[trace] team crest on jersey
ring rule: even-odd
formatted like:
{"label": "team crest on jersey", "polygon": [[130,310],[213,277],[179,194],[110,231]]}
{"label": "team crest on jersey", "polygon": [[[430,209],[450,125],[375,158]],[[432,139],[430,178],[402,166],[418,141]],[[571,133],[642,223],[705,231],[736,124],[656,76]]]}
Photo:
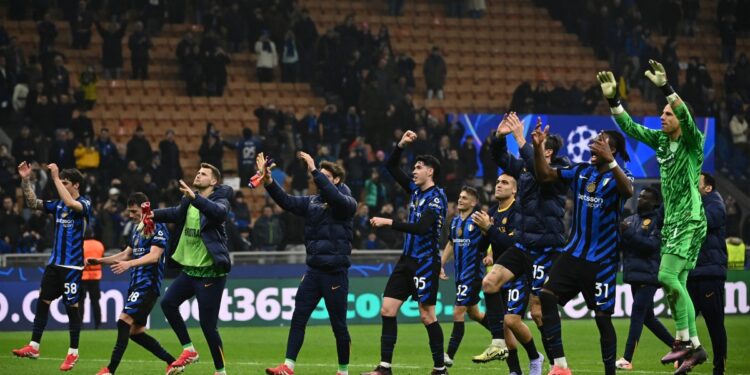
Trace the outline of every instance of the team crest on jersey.
{"label": "team crest on jersey", "polygon": [[470,232],[473,231],[474,227],[473,224],[469,224],[468,227],[468,229]]}
{"label": "team crest on jersey", "polygon": [[670,142],[669,148],[671,152],[675,152],[678,148],[679,147],[679,143],[677,142]]}
{"label": "team crest on jersey", "polygon": [[591,193],[595,192],[596,188],[596,184],[592,182],[593,183],[588,184],[586,188],[587,192]]}
{"label": "team crest on jersey", "polygon": [[501,220],[501,222],[503,225],[507,224],[508,219],[509,218],[505,217]]}
{"label": "team crest on jersey", "polygon": [[642,227],[644,230],[648,228],[648,227],[652,222],[653,221],[649,218],[645,218],[642,223]]}
{"label": "team crest on jersey", "polygon": [[63,219],[67,217],[68,216],[68,212],[63,211],[61,214],[61,218],[63,218]]}

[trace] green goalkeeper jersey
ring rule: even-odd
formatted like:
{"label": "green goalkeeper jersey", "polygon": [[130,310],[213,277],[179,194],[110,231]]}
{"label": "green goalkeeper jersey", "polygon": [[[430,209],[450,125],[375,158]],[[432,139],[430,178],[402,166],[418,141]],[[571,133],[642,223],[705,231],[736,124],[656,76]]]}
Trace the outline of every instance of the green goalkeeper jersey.
{"label": "green goalkeeper jersey", "polygon": [[673,110],[679,122],[682,133],[678,140],[672,141],[667,134],[659,130],[649,129],[642,125],[635,123],[626,111],[614,116],[619,127],[628,135],[646,144],[655,150],[660,169],[661,179],[661,187],[665,212],[664,225],[678,225],[682,222],[691,221],[706,221],[699,188],[699,180],[704,159],[703,149],[705,137],[698,129],[685,104],[682,103]]}

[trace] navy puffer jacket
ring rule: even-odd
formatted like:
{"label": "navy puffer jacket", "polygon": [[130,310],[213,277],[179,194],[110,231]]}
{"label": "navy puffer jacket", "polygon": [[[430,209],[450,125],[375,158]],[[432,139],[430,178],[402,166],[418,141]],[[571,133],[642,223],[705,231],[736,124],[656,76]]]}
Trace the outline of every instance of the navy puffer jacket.
{"label": "navy puffer jacket", "polygon": [[[519,226],[516,230],[516,236],[521,244],[534,251],[549,247],[556,248],[564,247],[566,236],[563,220],[565,212],[565,204],[568,187],[565,183],[537,184],[534,169],[534,152],[531,143],[527,142],[520,150],[521,160],[509,153],[505,136],[493,137],[491,147],[493,156],[497,164],[507,173],[515,177],[517,181],[517,203],[522,216]],[[564,158],[555,158],[550,165],[554,168],[564,168],[571,164]]]}
{"label": "navy puffer jacket", "polygon": [[232,269],[227,246],[227,236],[225,225],[230,209],[230,200],[234,196],[233,189],[226,185],[216,185],[210,195],[206,197],[197,194],[194,200],[183,197],[178,206],[169,208],[153,210],[155,222],[173,223],[177,224],[175,235],[170,236],[168,263],[169,267],[180,267],[177,263],[172,260],[171,256],[176,249],[185,223],[188,209],[191,204],[200,211],[200,223],[201,237],[213,259],[215,267],[220,271],[227,273]]}
{"label": "navy puffer jacket", "polygon": [[353,236],[353,218],[356,212],[357,202],[351,195],[350,189],[343,183],[336,185],[332,184],[325,175],[315,169],[312,173],[314,182],[318,188],[320,194],[308,196],[293,196],[286,193],[275,181],[265,187],[272,199],[284,209],[294,214],[305,218],[304,239],[307,254],[306,259],[307,266],[316,271],[329,272],[338,272],[347,270],[351,265],[350,260]]}
{"label": "navy puffer jacket", "polygon": [[623,281],[630,284],[641,284],[660,285],[657,277],[660,263],[660,251],[661,239],[660,233],[662,225],[661,216],[657,210],[635,214],[625,218],[623,222],[627,224],[627,228],[621,233],[619,247],[623,257]]}
{"label": "navy puffer jacket", "polygon": [[726,243],[726,211],[725,204],[721,195],[717,192],[711,192],[702,197],[705,213],[707,220],[707,231],[706,238],[700,251],[696,266],[696,268],[690,271],[688,279],[693,280],[726,280],[728,257]]}

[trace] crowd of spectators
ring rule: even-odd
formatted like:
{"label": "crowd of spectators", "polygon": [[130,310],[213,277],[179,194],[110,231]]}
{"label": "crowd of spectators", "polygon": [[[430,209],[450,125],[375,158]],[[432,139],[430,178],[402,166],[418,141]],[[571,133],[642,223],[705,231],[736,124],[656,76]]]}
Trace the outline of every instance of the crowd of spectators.
{"label": "crowd of spectators", "polygon": [[[488,141],[465,137],[462,123],[435,116],[426,109],[414,107],[415,61],[407,55],[393,50],[387,27],[372,28],[353,14],[346,16],[341,24],[319,35],[310,14],[294,1],[257,2],[243,1],[220,8],[211,1],[199,1],[193,16],[198,25],[181,39],[176,52],[189,95],[223,95],[231,53],[248,51],[257,55],[256,76],[263,82],[275,80],[274,72],[280,62],[282,82],[310,82],[329,102],[324,108],[310,108],[302,115],[268,102],[254,111],[259,127],[256,135],[248,128],[237,138],[223,136],[212,123],[207,124],[198,153],[202,161],[237,172],[244,184],[254,172],[251,160],[257,152],[264,152],[276,159],[275,180],[288,184],[294,194],[307,194],[310,178],[305,166],[294,157],[297,150],[304,150],[320,161],[340,161],[348,173],[346,181],[360,204],[355,219],[355,247],[366,249],[399,248],[404,238],[394,231],[370,228],[368,218],[375,215],[405,220],[407,198],[385,169],[386,159],[405,130],[414,128],[420,136],[400,162],[406,170],[416,154],[434,154],[443,164],[439,184],[454,198],[465,183],[479,188],[485,207],[491,196],[496,175]],[[120,246],[130,228],[123,214],[124,200],[133,191],[145,191],[156,207],[174,205],[181,197],[177,182],[183,174],[175,131],[166,132],[154,150],[142,127],[137,127],[126,145],[115,145],[105,127],[96,134],[86,111],[96,105],[96,69],[92,66],[80,75],[80,88],[70,87],[70,75],[65,67],[65,56],[55,50],[57,32],[49,17],[50,9],[33,9],[33,16],[39,18],[40,53],[27,59],[14,38],[0,34],[0,105],[3,124],[7,124],[12,142],[0,140],[0,197],[4,198],[0,219],[0,251],[32,252],[49,247],[51,236],[48,215],[22,210],[16,196],[18,161],[32,162],[37,193],[41,197],[53,196],[44,165],[53,161],[63,168],[77,167],[87,176],[82,191],[94,204],[92,228],[108,249]],[[82,2],[62,12],[70,17],[74,48],[88,48],[92,26],[102,35],[102,65],[105,79],[119,78],[123,67],[122,44],[128,25],[132,25],[127,44],[131,50],[133,78],[147,79],[150,41],[166,22],[184,22],[186,14],[166,12],[176,2],[148,1],[131,16],[119,2],[106,2],[106,9],[97,1]],[[679,90],[702,113],[717,117],[719,166],[742,180],[748,165],[747,84],[750,71],[746,56],[740,55],[726,73],[726,100],[716,100],[708,71],[698,57],[689,61],[687,81]],[[236,193],[228,229],[233,250],[279,250],[302,242],[300,219],[272,204],[249,208],[242,192]],[[601,100],[599,87],[553,81],[544,76],[537,83],[524,82],[514,91],[511,108],[522,113],[590,113]],[[434,45],[423,65],[428,98],[442,99],[447,69],[439,47]],[[636,69],[626,75],[630,65],[641,66],[641,53],[634,55],[610,56],[614,62],[625,61],[618,73],[634,87]],[[484,8],[463,8],[464,1],[447,1],[455,16],[481,16]],[[673,38],[663,50],[650,52],[677,57]],[[222,163],[226,150],[237,153],[237,166]],[[695,33],[695,21],[683,29],[686,34]],[[643,33],[638,42],[653,40]],[[403,2],[393,1],[399,14]],[[735,147],[720,148],[722,140]],[[737,232],[746,232],[737,219]],[[27,7],[11,0],[11,7]],[[703,106],[699,98],[713,98]],[[8,15],[17,16],[18,9],[12,8]],[[456,211],[451,202],[449,216]]]}

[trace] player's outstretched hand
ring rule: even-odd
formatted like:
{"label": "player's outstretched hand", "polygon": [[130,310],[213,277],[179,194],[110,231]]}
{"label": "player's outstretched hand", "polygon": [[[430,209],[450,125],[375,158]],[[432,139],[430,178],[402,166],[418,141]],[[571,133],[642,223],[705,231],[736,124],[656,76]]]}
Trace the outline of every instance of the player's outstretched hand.
{"label": "player's outstretched hand", "polygon": [[652,83],[658,87],[661,87],[667,84],[667,78],[665,69],[662,64],[654,60],[649,60],[649,63],[654,71],[646,70],[644,74]]}
{"label": "player's outstretched hand", "polygon": [[448,280],[448,277],[445,271],[444,267],[441,267],[441,269],[439,277],[442,280]]}
{"label": "player's outstretched hand", "polygon": [[488,266],[492,265],[494,263],[493,258],[494,257],[490,254],[488,254],[488,255],[484,257],[482,261],[483,265]]}
{"label": "player's outstretched hand", "polygon": [[487,231],[492,224],[490,216],[486,212],[482,211],[477,211],[471,215],[472,219],[475,224],[483,231]]}
{"label": "player's outstretched hand", "polygon": [[26,179],[30,177],[32,170],[31,166],[28,162],[24,161],[19,164],[18,169],[19,174],[22,179]]}
{"label": "player's outstretched hand", "polygon": [[407,130],[403,135],[398,145],[399,147],[403,148],[412,143],[417,139],[417,135],[414,131],[410,130]]}
{"label": "player's outstretched hand", "polygon": [[544,143],[546,139],[549,134],[549,125],[548,125],[542,129],[541,122],[538,121],[536,126],[532,134],[532,142],[535,147],[543,147]]}
{"label": "player's outstretched hand", "polygon": [[374,217],[370,219],[370,223],[372,227],[377,228],[381,227],[390,226],[392,223],[392,219],[383,218],[379,217]]}
{"label": "player's outstretched hand", "polygon": [[305,162],[309,173],[316,169],[315,163],[312,157],[308,154],[302,151],[297,152],[297,157],[301,160]]}
{"label": "player's outstretched hand", "polygon": [[524,136],[523,132],[524,128],[523,122],[521,121],[516,112],[511,112],[508,118],[508,125],[510,130],[513,134],[515,139],[523,138]]}
{"label": "player's outstretched hand", "polygon": [[504,114],[502,119],[497,128],[496,131],[497,136],[504,136],[512,132],[511,131],[511,130],[508,123],[507,124],[508,114],[507,112],[506,114]]}
{"label": "player's outstretched hand", "polygon": [[179,180],[180,187],[179,188],[182,193],[183,193],[184,197],[188,198],[192,200],[195,199],[195,193],[183,180]]}
{"label": "player's outstretched hand", "polygon": [[51,163],[47,166],[50,171],[50,175],[53,180],[55,180],[59,179],[59,168],[55,163]]}
{"label": "player's outstretched hand", "polygon": [[597,78],[600,84],[601,89],[603,94],[605,98],[610,99],[615,98],[617,92],[616,89],[617,83],[613,73],[610,71],[602,71],[597,73]]}
{"label": "player's outstretched hand", "polygon": [[607,141],[605,141],[601,135],[592,141],[590,145],[590,152],[605,162],[608,163],[613,162],[614,158],[613,154]]}
{"label": "player's outstretched hand", "polygon": [[131,266],[129,261],[118,261],[110,267],[113,272],[114,273],[118,275],[123,273],[127,271]]}

